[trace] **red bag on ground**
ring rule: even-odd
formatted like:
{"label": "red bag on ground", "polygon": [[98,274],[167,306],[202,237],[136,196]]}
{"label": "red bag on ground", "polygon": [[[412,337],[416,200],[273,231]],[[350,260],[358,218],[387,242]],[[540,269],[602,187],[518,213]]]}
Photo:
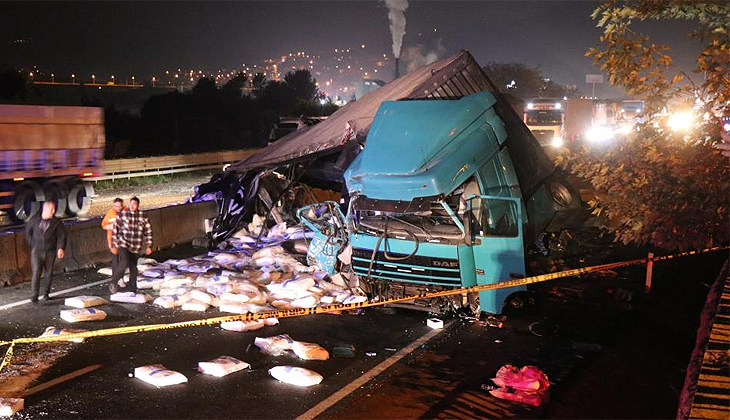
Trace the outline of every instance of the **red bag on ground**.
{"label": "red bag on ground", "polygon": [[511,365],[505,365],[499,369],[496,375],[492,380],[495,384],[501,387],[510,387],[516,390],[535,392],[540,391],[546,391],[549,387],[549,381],[547,375],[535,366],[525,366],[519,369]]}

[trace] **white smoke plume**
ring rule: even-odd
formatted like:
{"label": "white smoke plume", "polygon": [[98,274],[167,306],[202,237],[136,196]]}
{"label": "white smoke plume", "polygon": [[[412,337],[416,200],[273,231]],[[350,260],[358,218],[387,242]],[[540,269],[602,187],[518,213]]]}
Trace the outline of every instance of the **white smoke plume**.
{"label": "white smoke plume", "polygon": [[407,48],[404,51],[403,56],[401,61],[405,63],[407,67],[407,73],[409,73],[420,67],[437,61],[446,51],[442,43],[440,38],[436,44],[436,46],[433,50],[427,51],[424,45],[419,44],[419,45]]}
{"label": "white smoke plume", "polygon": [[405,31],[406,21],[404,12],[409,6],[408,0],[383,0],[389,11],[388,15],[390,23],[390,31],[392,35],[393,42],[392,47],[393,53],[395,58],[399,58],[401,53],[402,42]]}

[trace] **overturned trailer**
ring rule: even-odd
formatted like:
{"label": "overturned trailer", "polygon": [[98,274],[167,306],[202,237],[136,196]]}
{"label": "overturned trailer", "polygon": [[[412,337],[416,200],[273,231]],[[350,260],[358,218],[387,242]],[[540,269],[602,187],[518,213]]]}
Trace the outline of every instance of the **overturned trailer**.
{"label": "overturned trailer", "polygon": [[[234,165],[198,189],[198,197],[211,192],[221,192],[221,208],[211,236],[215,242],[222,241],[256,213],[277,213],[280,222],[287,206],[275,207],[287,195],[291,210],[318,200],[310,194],[298,202],[292,188],[307,186],[331,190],[347,210],[344,239],[352,246],[351,267],[371,296],[388,297],[449,288],[483,284],[525,275],[524,250],[545,231],[564,224],[567,210],[574,210],[580,203],[507,100],[488,79],[472,56],[464,50],[457,54],[414,71],[338,110],[325,122],[288,135],[249,158]],[[476,297],[426,303],[428,310],[480,305],[483,311],[498,313],[517,290],[483,293]],[[279,182],[269,183],[263,196],[259,187],[276,172]]]}

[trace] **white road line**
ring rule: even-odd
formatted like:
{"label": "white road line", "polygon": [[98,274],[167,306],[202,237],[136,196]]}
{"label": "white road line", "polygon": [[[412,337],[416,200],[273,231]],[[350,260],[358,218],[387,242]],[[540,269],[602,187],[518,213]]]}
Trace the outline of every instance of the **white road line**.
{"label": "white road line", "polygon": [[[75,291],[91,287],[109,282],[110,278],[103,280],[82,285],[63,290],[50,293],[50,297],[54,297]],[[1,306],[0,305],[0,310],[5,310],[14,307],[22,305],[31,303],[31,299],[26,299],[21,301],[15,302]]]}
{"label": "white road line", "polygon": [[339,390],[304,413],[294,420],[312,420],[378,375],[421,346],[440,333],[443,329],[434,329],[425,334],[398,352],[370,370],[349,384]]}

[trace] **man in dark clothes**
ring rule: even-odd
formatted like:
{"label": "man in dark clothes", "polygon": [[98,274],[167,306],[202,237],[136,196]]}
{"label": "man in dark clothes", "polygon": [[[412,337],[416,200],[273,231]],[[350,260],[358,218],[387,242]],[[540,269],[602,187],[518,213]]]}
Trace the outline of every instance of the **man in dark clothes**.
{"label": "man in dark clothes", "polygon": [[32,293],[31,302],[37,303],[38,299],[41,274],[45,271],[43,290],[45,300],[49,300],[52,278],[53,265],[56,259],[63,259],[66,242],[66,236],[64,227],[61,221],[55,217],[56,208],[55,203],[46,200],[40,213],[30,218],[25,227],[26,238],[31,248],[31,260],[32,278],[31,283]]}
{"label": "man in dark clothes", "polygon": [[116,282],[124,276],[127,267],[129,270],[129,276],[128,291],[137,292],[137,261],[141,254],[150,255],[152,251],[153,238],[151,225],[146,215],[139,208],[139,198],[134,197],[129,200],[129,208],[120,212],[116,220],[112,233],[112,243],[111,252],[119,257],[117,268],[113,274],[109,288],[112,293],[116,293],[120,290]]}

